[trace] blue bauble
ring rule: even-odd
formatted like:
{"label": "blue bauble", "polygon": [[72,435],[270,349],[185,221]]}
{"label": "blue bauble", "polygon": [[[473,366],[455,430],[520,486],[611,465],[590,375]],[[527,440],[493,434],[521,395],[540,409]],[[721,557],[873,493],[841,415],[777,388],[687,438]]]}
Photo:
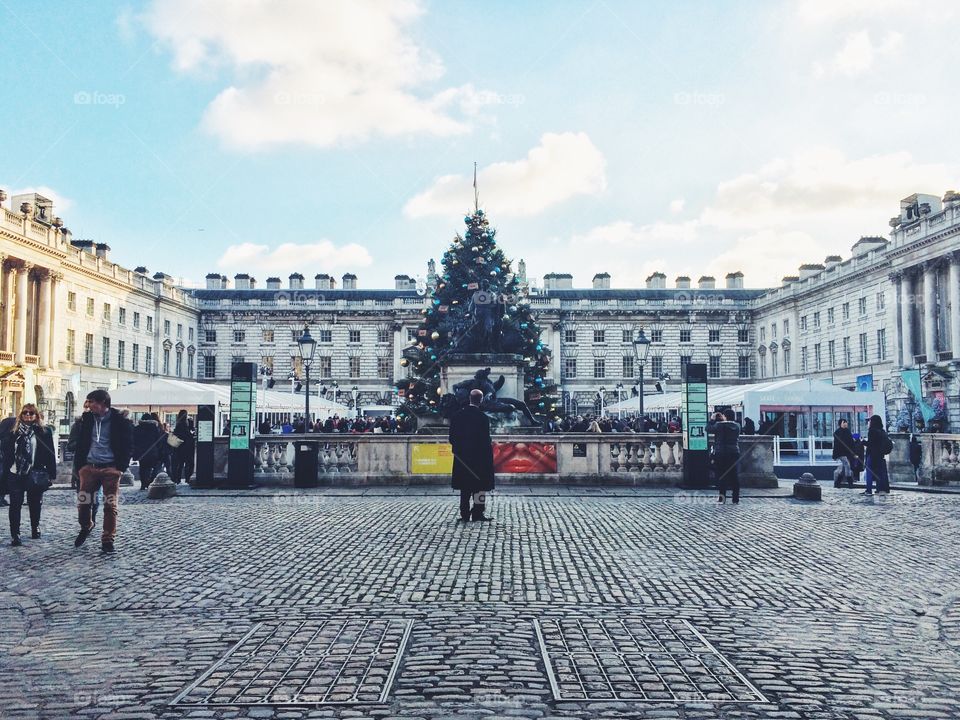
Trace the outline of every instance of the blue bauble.
{"label": "blue bauble", "polygon": [[471,222],[472,218],[469,216],[465,216],[464,219],[465,224],[469,225]]}

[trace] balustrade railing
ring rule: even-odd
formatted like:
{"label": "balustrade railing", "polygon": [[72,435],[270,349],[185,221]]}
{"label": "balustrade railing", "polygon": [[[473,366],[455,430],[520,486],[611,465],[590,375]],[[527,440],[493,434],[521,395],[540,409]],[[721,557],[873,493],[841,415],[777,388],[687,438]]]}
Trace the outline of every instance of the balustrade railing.
{"label": "balustrade railing", "polygon": [[254,471],[255,477],[292,475],[295,467],[295,444],[299,441],[319,442],[318,467],[319,475],[338,473],[356,473],[358,468],[358,441],[328,440],[329,435],[311,434],[312,435],[264,436],[255,438],[253,442]]}
{"label": "balustrade railing", "polygon": [[678,435],[671,438],[657,437],[611,443],[609,469],[614,473],[663,471],[680,473],[682,471],[683,455],[682,443]]}

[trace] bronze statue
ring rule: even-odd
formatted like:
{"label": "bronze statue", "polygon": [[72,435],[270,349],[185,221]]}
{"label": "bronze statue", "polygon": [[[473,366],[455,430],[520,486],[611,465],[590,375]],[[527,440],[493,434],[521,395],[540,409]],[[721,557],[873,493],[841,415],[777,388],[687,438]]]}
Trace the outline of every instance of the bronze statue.
{"label": "bronze statue", "polygon": [[453,393],[445,396],[443,402],[443,412],[445,417],[451,417],[453,413],[468,404],[470,391],[474,389],[480,389],[485,396],[479,408],[489,413],[509,413],[518,412],[527,420],[529,425],[534,426],[540,425],[531,412],[525,402],[514,398],[498,397],[497,394],[506,381],[502,374],[495,382],[490,380],[491,367],[477,370],[473,378],[459,382],[453,386]]}

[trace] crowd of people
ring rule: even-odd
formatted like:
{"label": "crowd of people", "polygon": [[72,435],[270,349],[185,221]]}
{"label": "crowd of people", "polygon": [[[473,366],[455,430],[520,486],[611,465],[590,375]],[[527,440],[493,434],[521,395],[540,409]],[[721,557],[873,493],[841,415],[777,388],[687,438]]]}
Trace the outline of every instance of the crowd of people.
{"label": "crowd of people", "polygon": [[400,418],[393,416],[384,416],[378,417],[366,416],[351,418],[334,415],[324,419],[318,419],[309,427],[306,419],[298,415],[282,422],[272,422],[268,419],[263,420],[257,428],[260,435],[298,433],[412,433],[417,429],[414,419],[407,416]]}

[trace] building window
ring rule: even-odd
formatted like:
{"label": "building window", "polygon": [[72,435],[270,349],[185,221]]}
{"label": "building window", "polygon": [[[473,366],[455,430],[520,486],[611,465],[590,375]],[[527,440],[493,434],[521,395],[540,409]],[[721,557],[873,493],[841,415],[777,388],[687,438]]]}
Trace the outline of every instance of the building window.
{"label": "building window", "polygon": [[194,376],[194,358],[193,354],[188,354],[188,368],[187,373],[188,377],[193,378]]}
{"label": "building window", "polygon": [[800,317],[800,330],[804,332],[807,330],[807,316],[805,315]]}
{"label": "building window", "polygon": [[215,330],[205,330],[205,342],[212,343],[216,342],[217,335]]}
{"label": "building window", "polygon": [[650,371],[652,376],[658,378],[663,374],[663,358],[660,356],[656,356],[651,358],[651,367]]}
{"label": "building window", "polygon": [[299,379],[303,376],[303,364],[302,359],[299,354],[291,356],[291,367],[294,378]]}
{"label": "building window", "polygon": [[763,344],[767,341],[766,340],[765,326],[761,326],[759,329],[760,337],[760,343]]}
{"label": "building window", "polygon": [[718,355],[709,357],[708,368],[710,378],[720,378],[721,374],[721,359]]}
{"label": "building window", "polygon": [[850,337],[844,337],[842,343],[842,349],[843,357],[842,361],[844,367],[850,367],[852,358],[851,356]]}
{"label": "building window", "polygon": [[708,342],[716,343],[720,342],[720,329],[709,329],[708,334]]}
{"label": "building window", "polygon": [[822,368],[821,353],[821,346],[819,343],[814,345],[814,369],[819,372]]}
{"label": "building window", "polygon": [[827,321],[829,325],[833,325],[835,321],[835,317],[834,308],[830,307],[827,311]]}
{"label": "building window", "polygon": [[163,375],[170,375],[170,349],[163,349],[162,372]]}
{"label": "building window", "polygon": [[692,362],[692,356],[688,355],[680,355],[680,363],[681,369]]}
{"label": "building window", "polygon": [[183,352],[179,350],[176,352],[175,369],[175,373],[177,377],[182,377],[182,366]]}
{"label": "building window", "polygon": [[147,316],[146,319],[146,331],[150,333],[154,332],[153,331],[153,316]]}
{"label": "building window", "polygon": [[569,343],[577,343],[577,331],[574,329],[564,329],[564,342]]}
{"label": "building window", "polygon": [[133,325],[134,329],[139,330],[141,326],[141,317],[139,312],[133,312]]}
{"label": "building window", "polygon": [[885,307],[885,296],[884,292],[878,292],[876,295],[876,309],[881,312]]}
{"label": "building window", "polygon": [[828,340],[828,362],[831,369],[836,367],[835,354],[835,340]]}
{"label": "building window", "polygon": [[125,341],[120,340],[118,343],[118,363],[117,367],[120,369],[124,369],[125,365]]}
{"label": "building window", "polygon": [[378,378],[383,379],[388,379],[391,377],[392,369],[392,359],[388,357],[379,357],[377,360],[377,366]]}
{"label": "building window", "polygon": [[886,360],[886,354],[885,329],[877,329],[877,360]]}
{"label": "building window", "polygon": [[772,322],[774,323],[771,323],[771,339],[774,340],[777,338],[777,326],[776,322]]}
{"label": "building window", "polygon": [[118,324],[122,325],[126,325],[126,308],[120,307],[118,310]]}
{"label": "building window", "polygon": [[594,329],[594,335],[593,342],[596,344],[600,344],[605,342],[605,330],[601,329]]}
{"label": "building window", "polygon": [[274,329],[262,329],[262,339],[263,343],[274,343]]}
{"label": "building window", "polygon": [[318,360],[319,362],[319,378],[332,378],[332,358],[329,356],[320,356]]}
{"label": "building window", "polygon": [[[417,338],[417,328],[407,328],[407,341],[414,340]],[[320,333],[322,338],[323,331],[321,329]],[[318,342],[324,342],[322,339]]]}
{"label": "building window", "polygon": [[632,343],[633,339],[633,335],[632,330],[628,329],[622,329],[622,342],[627,343]]}
{"label": "building window", "polygon": [[737,339],[738,343],[745,343],[749,342],[749,328],[738,328],[737,335]]}
{"label": "building window", "polygon": [[575,379],[577,376],[577,362],[576,358],[566,358],[564,361],[564,379]]}
{"label": "building window", "polygon": [[235,329],[233,332],[233,339],[234,343],[245,343],[245,331],[241,329]]}
{"label": "building window", "polygon": [[783,322],[783,336],[786,338],[789,334],[789,319],[784,319]]}
{"label": "building window", "polygon": [[177,337],[178,339],[182,339],[183,335],[183,326],[180,322],[177,325]]}
{"label": "building window", "polygon": [[361,333],[359,329],[349,329],[348,343],[361,343]]}
{"label": "building window", "polygon": [[771,352],[771,377],[776,377],[779,371],[778,364],[778,356],[776,352]]}
{"label": "building window", "polygon": [[377,343],[389,343],[391,338],[391,332],[389,328],[378,328],[377,335]]}
{"label": "building window", "polygon": [[804,345],[801,349],[801,373],[806,373],[808,370],[808,348]]}
{"label": "building window", "polygon": [[742,379],[750,378],[750,360],[749,356],[738,356],[738,376]]}
{"label": "building window", "polygon": [[171,332],[171,323],[169,320],[165,320],[163,324],[164,331],[164,335],[168,337],[170,336]]}
{"label": "building window", "polygon": [[233,355],[231,358],[231,364],[234,365],[238,364],[246,362],[245,361],[244,356],[238,355]]}
{"label": "building window", "polygon": [[67,294],[67,306],[68,310],[76,312],[76,302],[77,296],[75,292],[69,291]]}
{"label": "building window", "polygon": [[861,333],[859,336],[859,362],[862,364],[866,364],[868,360],[868,346],[867,348],[868,338],[867,333]]}
{"label": "building window", "polygon": [[95,302],[93,298],[87,298],[86,313],[88,317],[93,318],[95,314],[95,308],[94,306]]}
{"label": "building window", "polygon": [[360,363],[361,357],[349,357],[349,377],[354,379],[360,377]]}
{"label": "building window", "polygon": [[819,329],[821,326],[821,315],[819,311],[813,312],[813,325],[814,329]]}
{"label": "building window", "polygon": [[135,372],[139,372],[139,360],[140,348],[139,344],[134,343],[132,346],[132,370]]}
{"label": "building window", "polygon": [[[332,343],[332,330],[328,329],[321,329],[319,332],[318,343]],[[411,329],[409,335],[410,333],[410,339],[416,339],[417,335],[416,336],[417,329]]]}
{"label": "building window", "polygon": [[265,372],[269,375],[272,375],[274,367],[274,356],[262,356],[260,360],[260,364],[261,372]]}
{"label": "building window", "polygon": [[205,379],[215,379],[216,375],[216,357],[212,355],[208,355],[203,357],[203,370]]}
{"label": "building window", "polygon": [[790,365],[790,348],[783,348],[783,358],[784,374],[790,374],[791,370]]}
{"label": "building window", "polygon": [[845,321],[849,320],[850,316],[850,306],[849,302],[845,302],[842,306],[842,319]]}
{"label": "building window", "polygon": [[605,378],[605,358],[594,358],[594,378],[598,378],[600,379]]}
{"label": "building window", "polygon": [[72,328],[67,330],[66,359],[66,360],[71,363],[75,362],[75,332]]}
{"label": "building window", "polygon": [[111,305],[108,303],[104,303],[102,311],[102,320],[108,324],[111,320]]}
{"label": "building window", "polygon": [[858,305],[859,315],[863,316],[867,314],[867,297],[861,297],[858,301]]}
{"label": "building window", "polygon": [[145,349],[145,358],[144,371],[148,374],[152,373],[153,370],[152,361],[153,348],[148,346]]}
{"label": "building window", "polygon": [[188,331],[188,336],[189,340],[188,341],[192,343],[194,340],[194,328],[189,326]]}
{"label": "building window", "polygon": [[88,365],[93,365],[94,343],[94,336],[89,333],[85,335],[85,349],[84,362]]}
{"label": "building window", "polygon": [[634,357],[630,356],[623,356],[622,361],[623,377],[628,378],[632,378],[634,375]]}
{"label": "building window", "polygon": [[110,339],[105,337],[102,340],[102,367],[109,367],[110,357]]}
{"label": "building window", "polygon": [[680,331],[680,337],[679,341],[682,343],[687,343],[691,342],[691,330],[688,328],[681,328]]}
{"label": "building window", "polygon": [[655,329],[651,331],[650,339],[652,343],[663,343],[663,333],[662,329]]}

